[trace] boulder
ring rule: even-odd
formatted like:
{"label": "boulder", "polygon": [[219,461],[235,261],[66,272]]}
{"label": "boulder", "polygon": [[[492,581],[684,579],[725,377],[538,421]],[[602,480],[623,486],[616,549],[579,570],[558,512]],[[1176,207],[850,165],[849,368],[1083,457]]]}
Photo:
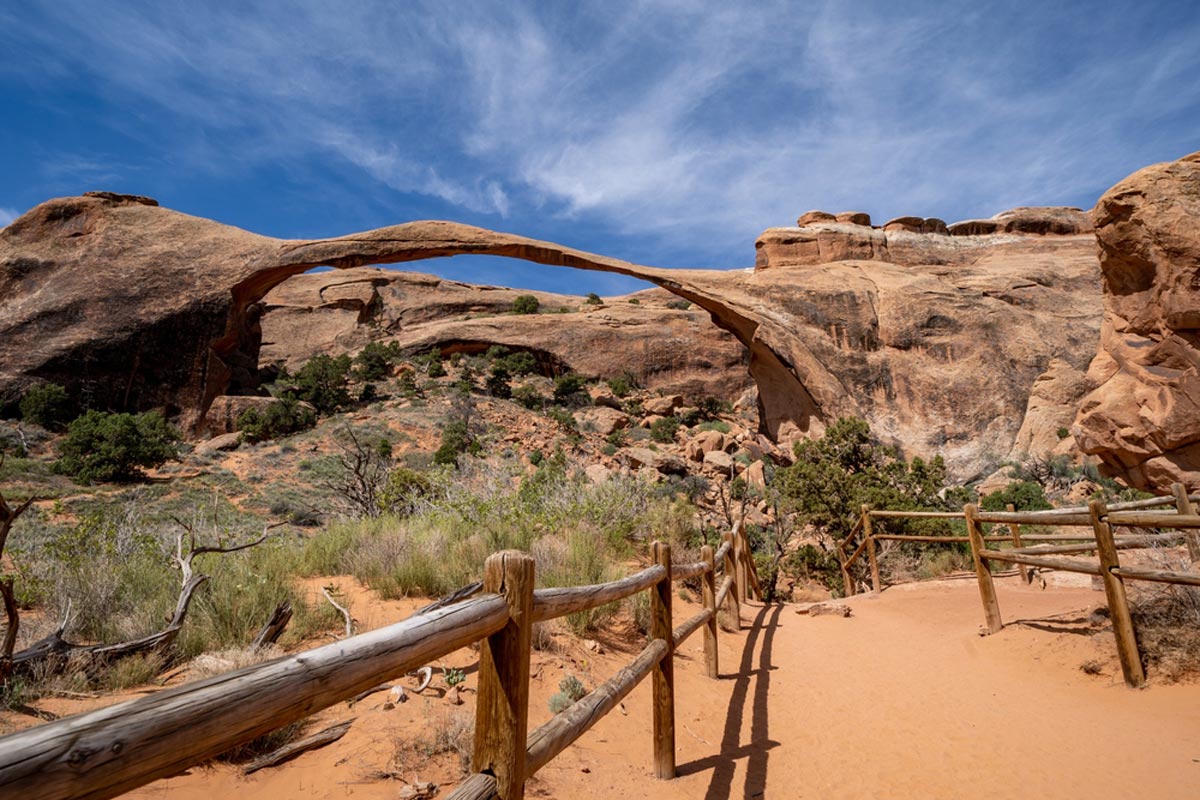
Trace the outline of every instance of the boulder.
{"label": "boulder", "polygon": [[847,211],[838,213],[835,218],[837,222],[842,223],[870,227],[871,225],[871,219],[870,215],[864,212]]}
{"label": "boulder", "polygon": [[593,463],[586,466],[584,470],[586,476],[592,484],[600,484],[604,483],[609,479],[611,472],[606,466],[597,463]]}
{"label": "boulder", "polygon": [[1138,171],[1105,192],[1091,213],[1099,246],[1104,293],[1104,314],[1099,350],[1087,374],[1095,389],[1082,399],[1073,434],[1083,452],[1099,456],[1106,471],[1141,489],[1166,493],[1174,480],[1200,490],[1200,225],[1200,151],[1174,162],[1159,164]]}
{"label": "boulder", "polygon": [[597,406],[574,412],[581,427],[586,430],[589,428],[600,435],[607,436],[615,431],[629,427],[630,423],[629,417],[621,411],[605,406]]}
{"label": "boulder", "polygon": [[237,419],[245,411],[249,409],[264,411],[271,405],[276,402],[275,398],[255,396],[219,396],[214,398],[203,423],[204,429],[213,435],[235,432],[239,430]]}
{"label": "boulder", "polygon": [[824,211],[814,210],[803,213],[797,220],[797,227],[804,227],[815,222],[834,222],[838,220],[834,215]]}
{"label": "boulder", "polygon": [[195,446],[195,453],[207,455],[220,451],[230,451],[235,450],[241,445],[241,434],[237,431],[218,435]]}
{"label": "boulder", "polygon": [[683,405],[683,398],[677,394],[669,396],[650,398],[643,401],[642,406],[646,413],[663,416],[669,416],[678,408]]}
{"label": "boulder", "polygon": [[728,474],[736,463],[731,455],[721,450],[713,450],[704,454],[703,459],[703,464],[706,469],[710,468],[714,470]]}
{"label": "boulder", "polygon": [[689,472],[683,460],[674,455],[639,447],[628,447],[621,451],[631,467],[643,467],[655,470],[663,475],[685,475]]}
{"label": "boulder", "polygon": [[751,463],[744,473],[744,477],[748,485],[761,490],[766,488],[766,481],[765,466],[762,460],[758,460]]}
{"label": "boulder", "polygon": [[703,461],[706,454],[715,450],[724,450],[726,446],[726,436],[719,431],[711,430],[701,432],[689,441],[686,448],[686,455],[690,460],[699,462]]}

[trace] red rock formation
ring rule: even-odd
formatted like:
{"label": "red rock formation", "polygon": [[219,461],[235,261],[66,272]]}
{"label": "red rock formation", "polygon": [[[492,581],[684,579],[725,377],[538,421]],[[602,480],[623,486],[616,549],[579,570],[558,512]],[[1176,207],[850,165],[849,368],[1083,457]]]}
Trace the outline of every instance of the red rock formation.
{"label": "red rock formation", "polygon": [[1082,402],[1074,433],[1084,451],[1101,457],[1110,472],[1141,488],[1165,491],[1173,480],[1183,481],[1193,489],[1200,488],[1200,152],[1176,161],[1154,165],[1138,171],[1106,192],[1092,211],[1102,268],[1105,307],[1100,348],[1088,374],[1096,387]]}

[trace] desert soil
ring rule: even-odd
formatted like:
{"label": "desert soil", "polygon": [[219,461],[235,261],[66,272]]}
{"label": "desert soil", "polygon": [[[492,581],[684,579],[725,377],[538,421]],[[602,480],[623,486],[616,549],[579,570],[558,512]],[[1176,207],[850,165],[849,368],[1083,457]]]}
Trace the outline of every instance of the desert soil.
{"label": "desert soil", "polygon": [[[1195,798],[1200,779],[1200,683],[1152,686],[1130,691],[1121,680],[1110,633],[1093,633],[1086,619],[1104,596],[1086,585],[1026,587],[1010,577],[997,582],[1006,628],[996,636],[979,636],[982,614],[974,580],[956,579],[905,585],[848,600],[854,616],[800,616],[791,605],[743,605],[743,631],[720,636],[720,680],[704,677],[700,633],[685,643],[677,657],[677,780],[655,781],[651,765],[649,681],[643,682],[623,703],[529,782],[528,796],[563,798],[939,798],[1116,797]],[[443,784],[438,796],[446,796],[457,766],[451,754],[429,761],[398,744],[471,717],[472,694],[457,708],[429,691],[385,711],[386,693],[325,711],[311,729],[356,716],[349,734],[335,744],[245,778],[237,767],[218,763],[145,787],[129,796],[141,798],[395,798],[404,782],[421,779]],[[631,637],[619,633],[586,645],[561,635],[555,648],[534,653],[531,728],[548,718],[547,701],[564,673],[576,674],[591,689],[632,657]],[[374,600],[350,579],[339,579],[363,628],[397,620],[415,604]],[[465,668],[468,688],[475,685],[475,655],[467,649],[448,657],[445,663]],[[1085,674],[1079,667],[1086,661],[1099,662],[1100,675]],[[677,619],[696,608],[677,602]]]}

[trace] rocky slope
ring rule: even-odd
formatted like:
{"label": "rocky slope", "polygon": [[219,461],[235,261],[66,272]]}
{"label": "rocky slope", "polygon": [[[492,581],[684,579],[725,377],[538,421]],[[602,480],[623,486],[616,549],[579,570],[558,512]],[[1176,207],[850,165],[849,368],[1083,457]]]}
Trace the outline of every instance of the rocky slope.
{"label": "rocky slope", "polygon": [[[645,267],[548,243],[449,222],[415,222],[323,241],[280,241],[165,209],[144,198],[97,193],[45,202],[0,232],[0,404],[11,403],[33,380],[59,381],[101,406],[132,408],[165,407],[194,435],[215,396],[255,392],[262,355],[281,355],[318,326],[309,326],[319,310],[333,335],[355,338],[375,297],[394,296],[371,313],[410,346],[496,341],[531,347],[546,335],[559,343],[543,349],[575,367],[595,358],[594,344],[639,365],[638,348],[659,349],[665,372],[686,376],[730,365],[729,350],[700,354],[714,339],[693,339],[698,309],[625,338],[609,335],[636,327],[626,309],[522,318],[422,318],[421,299],[405,300],[413,284],[372,279],[370,294],[357,278],[304,277],[293,291],[283,283],[320,265],[343,269],[468,253],[508,256],[538,263],[619,273],[643,279],[693,303],[746,348],[749,373],[758,387],[760,430],[777,440],[817,432],[838,415],[857,414],[912,454],[944,453],[956,478],[967,479],[1011,453],[1025,418],[1033,385],[1056,358],[1059,370],[1083,371],[1096,348],[1100,308],[1094,240],[1078,214],[1063,210],[1023,210],[974,225],[957,237],[935,224],[892,221],[879,232],[856,219],[767,232],[759,241],[759,268],[753,271],[682,270]],[[863,238],[876,242],[867,260],[858,249],[805,249],[797,244],[811,233],[819,242]],[[475,300],[493,290],[457,288],[445,281],[441,288]],[[563,321],[579,314],[569,335]],[[447,296],[450,309],[465,307]]]}
{"label": "rocky slope", "polygon": [[1100,348],[1088,374],[1095,389],[1084,398],[1076,422],[1077,436],[1084,451],[1101,457],[1110,472],[1139,487],[1160,489],[1180,480],[1193,489],[1200,487],[1200,152],[1176,161],[1150,166],[1130,176],[1105,193],[1092,211],[1100,252],[1105,305]]}

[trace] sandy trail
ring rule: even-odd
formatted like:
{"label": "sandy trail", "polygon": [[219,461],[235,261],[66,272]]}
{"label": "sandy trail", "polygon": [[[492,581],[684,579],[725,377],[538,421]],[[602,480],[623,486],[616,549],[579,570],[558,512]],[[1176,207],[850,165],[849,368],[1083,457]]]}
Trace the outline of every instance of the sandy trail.
{"label": "sandy trail", "polygon": [[[1103,594],[1084,587],[1029,588],[1009,578],[997,584],[1007,628],[993,637],[978,636],[982,613],[974,581],[955,580],[909,585],[851,599],[853,618],[799,616],[792,606],[744,605],[742,633],[721,636],[721,680],[704,678],[699,633],[677,655],[677,749],[680,778],[657,782],[651,772],[649,680],[637,688],[624,703],[529,782],[528,796],[566,798],[936,798],[1117,797],[1195,798],[1200,784],[1200,684],[1158,685],[1137,692],[1123,687],[1110,635],[1085,635],[1087,612],[1103,603]],[[422,720],[443,719],[449,708],[435,701],[412,702],[384,712],[381,697],[347,712],[343,705],[320,716],[324,724],[356,714],[358,721],[342,742],[247,778],[228,765],[199,769],[135,792],[136,797],[394,798],[399,785],[368,774],[386,767],[396,742]],[[549,717],[545,702],[564,672],[581,675],[591,688],[629,660],[633,648],[613,641],[598,655],[579,647],[563,654],[535,653],[530,728]],[[405,768],[425,779],[446,780],[447,776],[418,762]],[[1087,676],[1078,667],[1091,658],[1105,665],[1100,676]],[[464,650],[447,660],[472,668],[474,655]],[[695,608],[679,603],[678,619]]]}

